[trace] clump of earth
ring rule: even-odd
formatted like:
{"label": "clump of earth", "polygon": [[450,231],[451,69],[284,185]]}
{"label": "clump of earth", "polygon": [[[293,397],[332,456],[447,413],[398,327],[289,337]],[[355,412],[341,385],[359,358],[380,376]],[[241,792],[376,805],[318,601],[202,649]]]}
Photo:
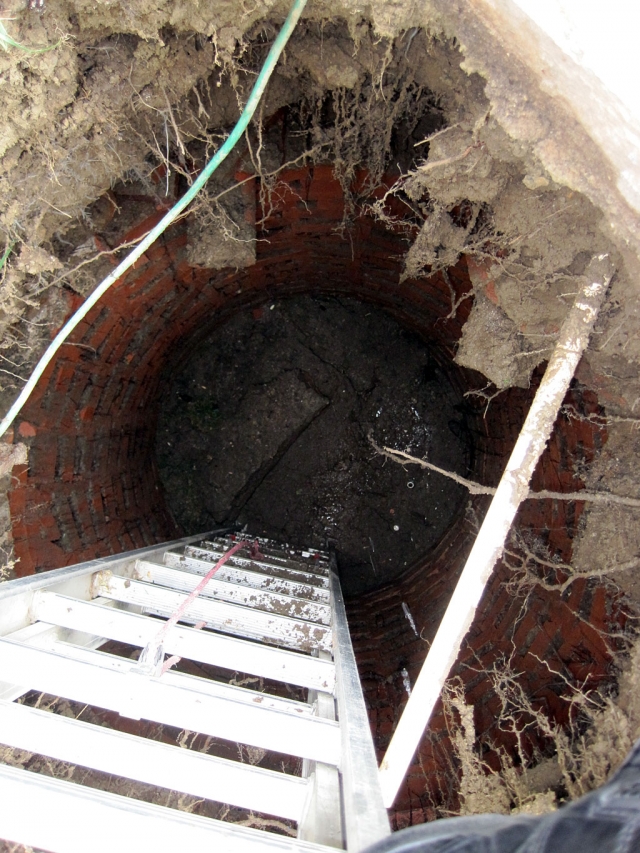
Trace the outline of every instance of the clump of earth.
{"label": "clump of earth", "polygon": [[471,448],[461,399],[422,342],[383,311],[352,300],[303,297],[281,301],[239,314],[199,347],[174,381],[161,406],[156,446],[160,474],[175,518],[189,535],[237,522],[250,533],[310,547],[335,547],[344,593],[352,596],[393,579],[437,544],[460,510],[466,493],[459,485],[437,474],[404,468],[377,454],[370,442],[400,448],[458,473],[467,474]]}

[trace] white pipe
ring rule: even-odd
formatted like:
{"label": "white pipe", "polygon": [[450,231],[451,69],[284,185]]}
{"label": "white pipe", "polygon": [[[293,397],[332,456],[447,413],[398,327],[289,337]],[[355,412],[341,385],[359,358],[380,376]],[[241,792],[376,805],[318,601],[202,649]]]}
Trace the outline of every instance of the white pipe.
{"label": "white pipe", "polygon": [[475,542],[382,763],[379,772],[385,807],[390,808],[404,779],[452,666],[456,660],[463,640],[472,623],[478,605],[495,564],[501,556],[513,519],[520,504],[527,496],[531,477],[547,442],[573,375],[586,346],[606,290],[614,271],[608,254],[593,258],[585,274],[586,282],[577,297],[560,331],[558,342]]}

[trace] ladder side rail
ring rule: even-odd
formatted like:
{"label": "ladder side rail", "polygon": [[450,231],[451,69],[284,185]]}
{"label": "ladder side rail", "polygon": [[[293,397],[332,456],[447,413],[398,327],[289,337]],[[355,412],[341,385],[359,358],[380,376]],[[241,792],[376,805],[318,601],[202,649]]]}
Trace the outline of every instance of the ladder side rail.
{"label": "ladder side rail", "polygon": [[[323,763],[303,760],[303,777],[308,780],[308,792],[303,814],[298,823],[298,838],[325,844],[344,850],[344,836],[340,781],[338,768]],[[309,702],[313,704],[319,717],[332,720],[336,720],[335,699],[330,693],[309,690]],[[330,660],[332,656],[327,652],[320,651],[318,657]]]}
{"label": "ladder side rail", "polygon": [[0,743],[13,747],[91,769],[218,802],[298,821],[302,813],[309,784],[302,778],[187,749],[85,722],[54,713],[0,700]]}
{"label": "ladder side rail", "polygon": [[157,853],[174,853],[179,850],[223,850],[228,853],[335,853],[335,849],[217,820],[202,817],[29,772],[21,769],[0,765],[0,837],[57,853],[111,853],[115,850],[131,853],[144,847]]}
{"label": "ladder side rail", "polygon": [[342,743],[340,770],[342,777],[343,807],[347,851],[357,853],[390,834],[388,817],[382,799],[377,762],[370,730],[370,726],[350,637],[343,597],[337,574],[331,571],[331,584],[334,613],[334,659],[336,666],[336,696]]}

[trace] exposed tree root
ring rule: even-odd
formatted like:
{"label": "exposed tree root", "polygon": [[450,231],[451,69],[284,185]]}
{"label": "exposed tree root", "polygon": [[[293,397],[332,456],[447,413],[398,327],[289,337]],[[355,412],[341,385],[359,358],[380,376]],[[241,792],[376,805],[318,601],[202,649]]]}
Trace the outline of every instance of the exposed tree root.
{"label": "exposed tree root", "polygon": [[[476,495],[496,495],[496,488],[482,485],[462,477],[454,472],[449,471],[403,451],[387,447],[381,447],[376,444],[371,435],[369,435],[369,441],[377,453],[401,465],[416,464],[423,468],[440,474],[467,488],[470,493]],[[617,495],[612,493],[583,491],[575,492],[558,492],[546,490],[529,491],[524,499],[540,499],[582,501],[601,504],[615,504],[640,508],[640,499]]]}

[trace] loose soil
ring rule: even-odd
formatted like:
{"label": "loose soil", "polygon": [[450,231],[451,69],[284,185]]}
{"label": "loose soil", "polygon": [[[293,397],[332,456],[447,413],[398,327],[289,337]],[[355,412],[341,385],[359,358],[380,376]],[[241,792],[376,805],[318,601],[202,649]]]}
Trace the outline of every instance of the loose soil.
{"label": "loose soil", "polygon": [[335,547],[345,595],[353,596],[393,579],[416,558],[436,545],[461,508],[466,491],[438,474],[409,472],[377,455],[368,440],[407,450],[464,475],[468,470],[471,447],[458,394],[435,364],[423,342],[381,311],[356,301],[307,297],[278,302],[236,316],[201,346],[174,381],[161,407],[156,446],[159,469],[173,513],[188,534],[235,522],[246,525],[249,532],[304,546]]}

